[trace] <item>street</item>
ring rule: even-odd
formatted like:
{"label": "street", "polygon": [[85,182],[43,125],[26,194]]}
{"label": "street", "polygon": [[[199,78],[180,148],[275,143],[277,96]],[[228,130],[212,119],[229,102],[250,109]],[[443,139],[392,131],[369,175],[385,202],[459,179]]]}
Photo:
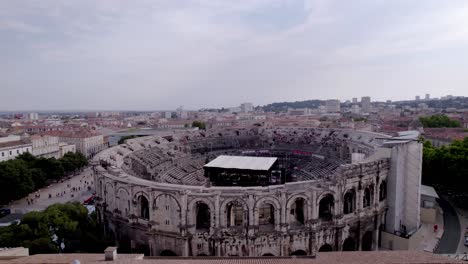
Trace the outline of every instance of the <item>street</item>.
{"label": "street", "polygon": [[92,170],[89,166],[79,174],[69,179],[64,180],[61,182],[55,183],[38,190],[19,200],[15,201],[7,206],[11,209],[11,213],[26,213],[32,211],[40,211],[55,203],[64,203],[74,201],[82,202],[86,199],[91,196],[94,191],[94,186],[92,174]]}
{"label": "street", "polygon": [[439,245],[435,253],[442,254],[452,254],[456,253],[459,246],[460,237],[461,231],[459,218],[457,213],[450,203],[445,200],[441,198],[439,201],[439,204],[442,208],[444,212],[444,222],[445,230]]}

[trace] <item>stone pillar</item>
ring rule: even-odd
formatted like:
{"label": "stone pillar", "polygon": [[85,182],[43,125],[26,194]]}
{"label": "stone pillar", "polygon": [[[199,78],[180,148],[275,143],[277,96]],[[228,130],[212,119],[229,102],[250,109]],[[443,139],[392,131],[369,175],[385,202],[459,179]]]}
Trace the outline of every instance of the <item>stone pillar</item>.
{"label": "stone pillar", "polygon": [[181,229],[180,232],[182,236],[186,236],[187,230],[187,206],[188,208],[187,201],[187,191],[183,191],[181,197],[180,201],[181,207],[180,217],[181,217],[180,221],[181,225]]}
{"label": "stone pillar", "polygon": [[311,219],[318,219],[318,215],[319,205],[318,206],[319,201],[317,201],[317,191],[315,190],[312,191],[311,209]]}
{"label": "stone pillar", "polygon": [[255,208],[254,210],[255,204],[254,196],[253,194],[249,194],[248,197],[248,205],[249,209],[248,216],[249,214],[248,221],[248,232],[249,236],[253,236],[255,233],[255,231],[253,227],[256,225],[255,212]]}
{"label": "stone pillar", "polygon": [[287,226],[288,220],[287,213],[288,215],[287,208],[286,209],[287,205],[286,191],[284,190],[281,191],[280,202],[280,207],[281,205],[280,212],[280,223],[277,224],[277,226],[280,226],[283,233],[286,233],[287,231]]}

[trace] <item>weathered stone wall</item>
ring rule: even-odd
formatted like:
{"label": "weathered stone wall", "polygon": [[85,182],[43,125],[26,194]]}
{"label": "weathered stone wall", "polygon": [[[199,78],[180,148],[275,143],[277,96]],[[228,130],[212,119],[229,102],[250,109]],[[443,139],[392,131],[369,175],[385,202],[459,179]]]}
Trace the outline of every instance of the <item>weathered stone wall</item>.
{"label": "weathered stone wall", "polygon": [[[261,256],[267,254],[278,256],[286,256],[299,250],[313,255],[326,243],[334,250],[342,250],[344,240],[349,237],[355,241],[355,249],[360,249],[363,233],[371,230],[374,248],[378,239],[378,229],[383,220],[386,204],[386,200],[379,201],[379,185],[386,180],[389,167],[387,159],[374,162],[355,164],[343,166],[337,175],[326,181],[314,181],[291,183],[279,186],[259,187],[202,187],[160,184],[126,175],[122,177],[112,175],[99,166],[96,170],[96,191],[99,198],[98,208],[102,218],[107,220],[110,232],[126,233],[126,239],[133,241],[132,246],[137,249],[143,244],[148,247],[151,255],[158,255],[166,249],[182,256],[213,255],[220,256]],[[243,208],[242,225],[228,227],[227,206],[235,203]],[[320,219],[319,214],[320,200],[330,193],[334,200],[333,217],[328,220]],[[205,204],[210,210],[210,229],[197,229],[197,204]],[[274,209],[274,225],[270,226],[259,224],[260,208],[265,204],[271,204]],[[291,211],[297,199],[304,199],[304,223],[298,223]],[[354,209],[348,214],[344,214],[344,194],[352,190],[355,194]],[[364,207],[364,189],[373,185],[370,206]],[[148,220],[142,217],[141,206],[141,196],[148,201]]]}

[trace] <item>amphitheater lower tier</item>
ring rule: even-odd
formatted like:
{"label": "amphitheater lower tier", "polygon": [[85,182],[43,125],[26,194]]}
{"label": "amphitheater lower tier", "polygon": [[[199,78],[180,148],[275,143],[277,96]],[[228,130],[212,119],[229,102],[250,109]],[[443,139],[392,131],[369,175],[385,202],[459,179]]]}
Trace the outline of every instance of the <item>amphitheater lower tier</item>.
{"label": "amphitheater lower tier", "polygon": [[384,159],[368,163],[347,165],[346,171],[332,181],[304,181],[264,187],[210,187],[164,184],[146,180],[124,174],[112,174],[101,167],[95,168],[95,177],[99,220],[104,223],[107,234],[115,240],[121,251],[139,252],[156,256],[166,255],[189,256],[268,256],[313,255],[318,251],[357,250],[373,250],[377,248],[386,212],[386,181],[389,169],[389,161]]}

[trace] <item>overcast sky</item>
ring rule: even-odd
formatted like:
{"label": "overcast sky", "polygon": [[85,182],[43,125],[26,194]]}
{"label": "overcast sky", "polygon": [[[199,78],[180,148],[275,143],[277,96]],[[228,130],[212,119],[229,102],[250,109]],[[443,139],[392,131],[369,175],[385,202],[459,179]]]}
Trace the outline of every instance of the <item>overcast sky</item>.
{"label": "overcast sky", "polygon": [[259,106],[271,102],[337,98],[343,100],[369,95],[373,100],[408,99],[429,93],[434,97],[448,94],[468,96],[468,1],[436,0],[355,0],[351,1],[293,0],[165,0],[66,0],[1,0],[0,8],[0,110],[38,109],[129,109],[142,110],[173,109],[182,105],[186,109],[197,109],[203,107],[235,106],[243,102],[251,102]]}

